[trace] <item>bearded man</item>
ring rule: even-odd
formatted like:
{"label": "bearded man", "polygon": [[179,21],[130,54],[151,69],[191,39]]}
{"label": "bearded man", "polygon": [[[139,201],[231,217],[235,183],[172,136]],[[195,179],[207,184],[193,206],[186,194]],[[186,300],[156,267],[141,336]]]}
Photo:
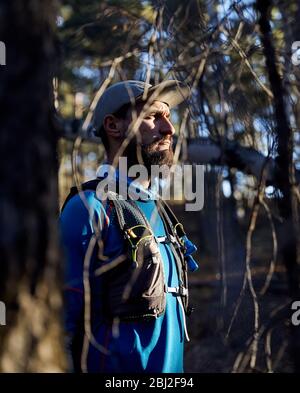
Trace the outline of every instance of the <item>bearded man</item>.
{"label": "bearded man", "polygon": [[[97,178],[72,189],[64,205],[60,219],[61,234],[66,258],[65,314],[67,343],[72,369],[79,372],[159,372],[183,372],[184,340],[188,339],[186,317],[190,311],[188,304],[187,272],[188,266],[187,259],[196,248],[187,238],[182,225],[178,221],[169,206],[157,196],[149,179],[152,165],[171,166],[173,162],[173,136],[175,131],[170,118],[170,109],[189,97],[189,89],[180,82],[171,80],[152,86],[143,82],[133,80],[116,83],[106,90],[97,103],[92,122],[96,134],[101,137],[107,156],[106,164],[99,169]],[[108,188],[106,197],[96,191],[104,181],[109,186],[112,179],[110,170],[105,168],[115,168],[113,175],[116,184],[134,185],[135,196],[121,195],[119,188]],[[138,164],[143,165],[149,175],[137,178],[130,177],[119,168],[119,158],[127,158],[128,168]]]}

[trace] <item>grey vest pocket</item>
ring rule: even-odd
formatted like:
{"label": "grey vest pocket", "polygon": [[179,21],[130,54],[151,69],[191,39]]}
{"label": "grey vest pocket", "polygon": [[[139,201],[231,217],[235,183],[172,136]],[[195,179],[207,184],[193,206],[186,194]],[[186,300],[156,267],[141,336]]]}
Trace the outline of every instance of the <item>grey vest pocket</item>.
{"label": "grey vest pocket", "polygon": [[106,273],[106,289],[108,314],[112,317],[118,317],[123,320],[142,319],[160,316],[165,311],[165,300],[163,262],[154,236],[150,238],[142,239],[138,246],[136,256],[136,263],[133,263],[129,255],[127,260],[122,263],[117,267]]}

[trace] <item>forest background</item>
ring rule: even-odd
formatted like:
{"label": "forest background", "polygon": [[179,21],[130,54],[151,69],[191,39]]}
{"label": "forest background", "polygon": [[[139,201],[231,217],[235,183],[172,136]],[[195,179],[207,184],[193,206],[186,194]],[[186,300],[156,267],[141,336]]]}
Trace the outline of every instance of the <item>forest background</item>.
{"label": "forest background", "polygon": [[292,303],[300,300],[299,198],[300,142],[300,57],[298,52],[300,37],[300,5],[298,1],[163,0],[159,1],[117,0],[67,0],[47,2],[16,0],[0,3],[0,40],[6,45],[6,64],[0,67],[0,101],[1,113],[0,154],[1,166],[0,221],[2,236],[0,242],[0,300],[6,305],[6,326],[0,326],[0,371],[66,371],[66,363],[63,345],[62,301],[64,256],[60,246],[57,222],[60,208],[72,184],[93,178],[104,157],[104,150],[100,140],[92,135],[87,126],[94,97],[100,95],[109,84],[120,80],[137,79],[154,83],[174,78],[189,84],[193,93],[188,103],[171,111],[176,130],[176,157],[179,161],[205,165],[204,208],[198,212],[186,212],[184,199],[172,201],[172,206],[198,248],[197,257],[200,269],[190,277],[191,299],[195,309],[188,322],[191,341],[185,347],[185,372],[300,372],[300,328],[291,323]]}

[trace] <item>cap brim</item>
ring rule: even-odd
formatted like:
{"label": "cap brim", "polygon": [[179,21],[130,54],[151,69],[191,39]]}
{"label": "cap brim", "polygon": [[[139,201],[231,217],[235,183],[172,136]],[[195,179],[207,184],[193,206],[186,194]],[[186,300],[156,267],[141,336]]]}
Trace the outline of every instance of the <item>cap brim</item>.
{"label": "cap brim", "polygon": [[185,84],[176,80],[167,80],[149,88],[145,97],[142,95],[138,98],[144,100],[151,103],[155,101],[160,101],[164,102],[168,104],[170,108],[172,108],[178,105],[187,99],[191,95],[191,91],[189,87]]}

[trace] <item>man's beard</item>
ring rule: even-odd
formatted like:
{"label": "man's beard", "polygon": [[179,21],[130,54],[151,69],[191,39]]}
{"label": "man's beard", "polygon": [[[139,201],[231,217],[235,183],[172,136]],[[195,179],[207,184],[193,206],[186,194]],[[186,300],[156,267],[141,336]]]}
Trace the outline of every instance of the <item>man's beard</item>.
{"label": "man's beard", "polygon": [[[129,166],[137,164],[143,164],[150,174],[152,164],[153,165],[159,165],[157,166],[166,165],[170,168],[173,163],[174,156],[173,149],[173,138],[166,137],[158,140],[150,144],[146,145],[140,145],[138,146],[135,140],[132,140],[127,147],[125,151],[125,155],[127,156]],[[159,143],[168,142],[166,141],[170,141],[170,145],[168,149],[162,150],[161,151],[157,150]]]}
{"label": "man's beard", "polygon": [[[170,167],[172,165],[174,157],[172,139],[166,138],[162,138],[161,140],[157,141],[145,146],[142,146],[141,150],[144,163],[147,169],[151,169],[151,165],[166,165]],[[168,149],[162,150],[160,151],[155,149],[159,148],[158,147],[158,143],[162,143],[168,141],[170,141],[170,145]]]}

